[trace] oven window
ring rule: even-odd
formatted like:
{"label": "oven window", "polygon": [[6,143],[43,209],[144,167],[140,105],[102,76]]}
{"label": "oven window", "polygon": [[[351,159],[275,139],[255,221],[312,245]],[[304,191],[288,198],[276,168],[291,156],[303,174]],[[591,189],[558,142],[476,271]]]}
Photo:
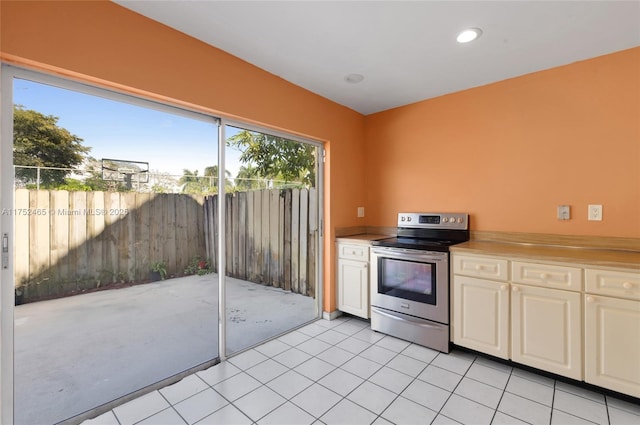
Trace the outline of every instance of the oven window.
{"label": "oven window", "polygon": [[381,294],[434,305],[436,304],[436,263],[431,263],[419,262],[378,257],[378,292]]}

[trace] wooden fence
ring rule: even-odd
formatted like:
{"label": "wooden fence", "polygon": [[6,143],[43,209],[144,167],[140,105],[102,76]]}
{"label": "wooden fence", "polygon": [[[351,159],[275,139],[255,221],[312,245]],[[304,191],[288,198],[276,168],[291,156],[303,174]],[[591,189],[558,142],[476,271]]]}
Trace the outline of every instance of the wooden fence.
{"label": "wooden fence", "polygon": [[[225,225],[226,233],[226,275],[240,279],[271,286],[314,297],[316,285],[316,257],[318,230],[318,202],[316,189],[282,189],[260,190],[228,194],[225,201],[226,221]],[[218,195],[204,198],[207,253],[217,271],[217,246],[214,241],[218,240],[217,206]]]}
{"label": "wooden fence", "polygon": [[24,301],[67,295],[111,284],[137,282],[148,280],[152,262],[163,261],[169,274],[181,274],[191,259],[205,254],[203,198],[180,194],[124,193],[112,192],[75,192],[17,189],[15,193],[15,208],[11,212],[15,217],[15,284]]}
{"label": "wooden fence", "polygon": [[[15,193],[15,208],[10,213],[15,216],[15,283],[25,302],[39,299],[63,296],[112,284],[148,281],[151,264],[157,261],[164,261],[169,275],[181,275],[194,258],[208,259],[217,272],[217,196],[206,197],[177,194],[98,192],[76,192],[18,189]],[[284,189],[243,192],[226,195],[226,270],[228,276],[276,287],[311,296],[316,295],[317,195],[315,189]]]}

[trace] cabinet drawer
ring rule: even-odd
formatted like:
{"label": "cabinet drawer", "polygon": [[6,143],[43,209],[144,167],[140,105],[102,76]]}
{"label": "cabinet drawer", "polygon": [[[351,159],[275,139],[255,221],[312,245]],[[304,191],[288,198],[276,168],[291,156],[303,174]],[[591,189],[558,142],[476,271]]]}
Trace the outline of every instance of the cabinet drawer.
{"label": "cabinet drawer", "polygon": [[634,272],[594,269],[585,269],[586,292],[604,295],[609,295],[614,297],[640,300],[640,272]]}
{"label": "cabinet drawer", "polygon": [[545,264],[530,263],[522,262],[512,262],[512,282],[572,291],[582,291],[582,270],[578,268]]}
{"label": "cabinet drawer", "polygon": [[453,255],[453,270],[455,274],[484,278],[502,281],[508,281],[508,260],[498,258],[477,256],[457,255]]}
{"label": "cabinet drawer", "polygon": [[369,261],[369,246],[365,245],[355,244],[338,244],[338,258],[357,260],[364,261]]}

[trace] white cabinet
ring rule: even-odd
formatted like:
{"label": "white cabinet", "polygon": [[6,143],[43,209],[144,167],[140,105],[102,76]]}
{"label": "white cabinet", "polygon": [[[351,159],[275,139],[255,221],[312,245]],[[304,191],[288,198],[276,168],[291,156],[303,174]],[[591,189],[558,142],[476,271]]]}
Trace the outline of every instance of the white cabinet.
{"label": "white cabinet", "polygon": [[458,345],[473,349],[505,359],[509,359],[509,301],[508,260],[492,257],[457,255],[452,255],[453,281],[452,310],[452,328],[453,342]]}
{"label": "white cabinet", "polygon": [[585,315],[585,381],[594,384],[636,397],[640,397],[640,273],[632,273],[613,270],[586,269]]}
{"label": "white cabinet", "polygon": [[364,243],[349,243],[337,242],[337,274],[338,310],[367,319],[370,317],[369,284],[369,245]]}
{"label": "white cabinet", "polygon": [[352,260],[338,259],[338,309],[344,312],[365,318],[369,318],[368,276],[368,263]]}
{"label": "white cabinet", "polygon": [[513,361],[578,380],[582,380],[582,340],[581,297],[580,293],[525,285],[511,284],[511,357]]}
{"label": "white cabinet", "polygon": [[640,272],[632,269],[603,268],[526,258],[511,259],[499,256],[470,254],[452,252],[452,306],[453,340],[455,344],[557,374],[586,382],[636,397],[640,397]]}
{"label": "white cabinet", "polygon": [[582,269],[560,264],[550,264],[539,262],[512,261],[511,290],[511,357],[514,361],[547,371],[579,380],[583,379],[582,366],[582,320],[581,307]]}
{"label": "white cabinet", "polygon": [[582,287],[582,270],[577,268],[554,265],[514,261],[498,257],[453,254],[453,340],[455,344],[575,379],[582,379],[581,301],[579,292]]}
{"label": "white cabinet", "polygon": [[456,276],[454,280],[453,293],[453,339],[454,343],[505,359],[509,359],[509,283],[474,278],[463,276]]}

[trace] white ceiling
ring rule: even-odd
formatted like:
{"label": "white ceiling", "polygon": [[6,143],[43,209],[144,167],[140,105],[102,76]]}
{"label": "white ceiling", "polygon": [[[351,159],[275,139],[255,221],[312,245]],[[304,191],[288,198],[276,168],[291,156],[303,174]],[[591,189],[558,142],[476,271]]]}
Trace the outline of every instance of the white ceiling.
{"label": "white ceiling", "polygon": [[[113,0],[121,5],[219,48],[284,79],[363,114],[369,114],[418,101],[629,48],[640,45],[640,1],[337,1],[245,1]],[[482,37],[464,46],[454,41],[458,32],[469,27],[477,27],[483,30]],[[359,84],[346,83],[345,76],[351,73],[361,74],[366,78]]]}

